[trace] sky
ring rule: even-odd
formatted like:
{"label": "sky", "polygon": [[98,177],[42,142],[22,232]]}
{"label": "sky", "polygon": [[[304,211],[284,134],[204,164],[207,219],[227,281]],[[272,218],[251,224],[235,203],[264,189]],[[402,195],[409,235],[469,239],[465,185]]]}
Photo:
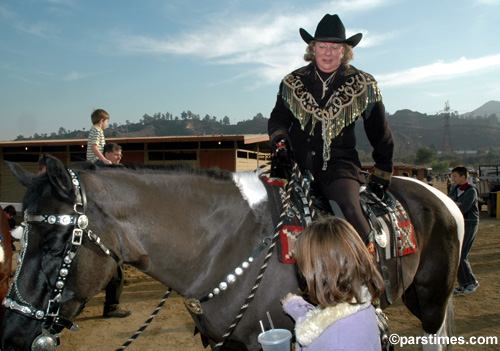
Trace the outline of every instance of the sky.
{"label": "sky", "polygon": [[349,36],[360,32],[364,37],[354,51],[352,65],[373,75],[379,83],[387,112],[392,114],[401,108],[434,115],[443,110],[447,100],[453,112],[467,113],[492,100],[500,100],[500,0],[338,0],[334,1],[262,0],[143,0],[139,1],[51,0],[1,0],[0,8],[0,141],[13,140],[19,136],[56,132],[62,127],[66,130],[91,128],[90,115],[95,108],[103,108],[111,115],[110,124],[138,123],[145,114],[172,113],[175,117],[188,110],[201,116],[229,117],[231,124],[250,119],[259,113],[268,118],[275,103],[279,84],[285,75],[307,63],[303,59],[306,45],[299,35],[299,27],[313,35],[319,21],[326,13],[339,15]]}

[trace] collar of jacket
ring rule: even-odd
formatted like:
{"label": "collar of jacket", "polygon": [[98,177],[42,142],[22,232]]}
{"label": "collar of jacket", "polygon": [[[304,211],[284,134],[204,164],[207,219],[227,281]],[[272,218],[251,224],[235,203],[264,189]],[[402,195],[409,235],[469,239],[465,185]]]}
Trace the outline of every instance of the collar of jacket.
{"label": "collar of jacket", "polygon": [[[304,85],[310,92],[310,89],[314,83],[315,79],[315,74],[316,66],[313,62],[308,65],[300,68],[292,72],[293,75],[299,76]],[[345,80],[345,76],[354,74],[358,71],[350,65],[348,69],[348,67],[342,64],[337,70],[336,76],[334,80],[337,86],[339,82]],[[341,77],[342,79],[337,78]]]}
{"label": "collar of jacket", "polygon": [[365,285],[361,295],[364,302],[353,305],[346,302],[337,304],[336,306],[323,308],[317,307],[317,308],[306,313],[304,321],[298,321],[295,327],[295,333],[297,341],[304,346],[309,346],[314,341],[329,327],[338,321],[367,308],[371,305],[371,295],[367,287]]}

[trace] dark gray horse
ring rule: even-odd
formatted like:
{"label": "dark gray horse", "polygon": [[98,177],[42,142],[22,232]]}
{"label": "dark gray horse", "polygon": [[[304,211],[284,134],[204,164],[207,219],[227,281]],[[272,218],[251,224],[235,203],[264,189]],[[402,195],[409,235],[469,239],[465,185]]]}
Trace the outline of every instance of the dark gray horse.
{"label": "dark gray horse", "polygon": [[[53,335],[66,327],[74,330],[73,321],[89,299],[104,288],[118,265],[125,261],[175,290],[184,297],[199,331],[212,347],[220,342],[252,289],[266,256],[266,243],[275,230],[270,217],[265,192],[255,173],[239,173],[178,169],[138,169],[116,168],[71,172],[56,158],[45,156],[47,172],[36,177],[14,163],[7,163],[18,180],[28,187],[23,203],[27,225],[19,269],[4,304],[8,309],[0,329],[1,350],[29,351],[33,342],[40,344],[54,342]],[[457,270],[463,230],[463,219],[457,208],[447,197],[421,182],[395,177],[390,190],[402,203],[412,220],[419,249],[417,253],[399,258],[403,276],[398,278],[397,260],[388,260],[394,296],[401,296],[411,312],[421,320],[425,333],[446,335],[451,310],[449,300]],[[282,312],[279,299],[289,292],[296,292],[298,287],[294,265],[280,263],[276,253],[270,257],[268,266],[251,303],[223,346],[222,350],[260,350],[257,339],[260,329],[259,320],[265,319],[266,311],[270,311],[275,327],[293,330],[293,321]]]}

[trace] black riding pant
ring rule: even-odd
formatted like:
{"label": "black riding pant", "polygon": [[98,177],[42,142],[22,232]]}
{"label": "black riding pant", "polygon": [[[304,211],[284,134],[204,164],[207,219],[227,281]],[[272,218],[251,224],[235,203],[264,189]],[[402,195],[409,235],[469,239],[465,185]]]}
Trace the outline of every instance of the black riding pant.
{"label": "black riding pant", "polygon": [[113,307],[120,304],[120,296],[121,296],[124,284],[124,275],[123,268],[121,265],[117,267],[117,269],[115,273],[106,287],[105,300],[104,307]]}
{"label": "black riding pant", "polygon": [[319,186],[323,194],[327,199],[336,201],[343,213],[346,219],[356,230],[364,241],[368,236],[371,229],[367,220],[364,215],[360,202],[359,189],[360,191],[360,183],[356,180],[348,178],[340,178],[334,180],[328,184],[324,184],[318,179]]}

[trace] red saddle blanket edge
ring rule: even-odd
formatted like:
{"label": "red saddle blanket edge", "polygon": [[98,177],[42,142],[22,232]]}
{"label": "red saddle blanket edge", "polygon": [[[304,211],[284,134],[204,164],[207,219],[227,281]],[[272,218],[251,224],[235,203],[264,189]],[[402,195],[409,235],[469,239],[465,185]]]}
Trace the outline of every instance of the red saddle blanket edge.
{"label": "red saddle blanket edge", "polygon": [[[411,222],[409,220],[407,221],[398,222],[398,226],[403,230],[405,231],[410,230],[409,237],[410,241],[411,239],[412,246],[403,244],[402,242],[403,247],[402,256],[408,255],[417,252],[417,248],[415,236],[414,228]],[[398,248],[399,250],[400,246],[398,243]]]}
{"label": "red saddle blanket edge", "polygon": [[[284,225],[280,230],[280,245],[278,246],[280,257],[280,261],[283,263],[292,264],[297,262],[293,256],[295,242],[304,229],[302,226],[292,225]],[[400,252],[402,247],[402,256],[410,255],[417,251],[414,229],[410,221],[403,221],[397,223],[402,232],[406,232],[406,236],[402,233],[402,240],[397,243],[397,252]],[[389,254],[386,258],[391,258],[395,255]],[[412,243],[403,242],[404,238]],[[378,262],[378,257],[375,258]]]}
{"label": "red saddle blanket edge", "polygon": [[[281,229],[279,235],[280,238],[278,246],[278,252],[282,263],[292,264],[297,262],[293,256],[294,250],[294,244],[298,237],[304,229],[304,227],[296,224],[298,224],[297,218],[286,220]],[[400,252],[402,246],[402,256],[408,255],[417,252],[417,247],[415,237],[414,229],[412,224],[409,220],[407,215],[400,203],[397,207],[397,213],[398,225],[401,231],[401,240],[396,243],[396,254]],[[269,186],[267,187],[268,193],[271,189],[284,188],[285,183],[284,180],[277,178],[262,177],[265,182]],[[387,254],[387,258],[391,258],[395,255],[388,250]],[[391,236],[388,232],[389,240],[391,240]],[[388,249],[391,246],[389,242]]]}
{"label": "red saddle blanket edge", "polygon": [[281,253],[281,262],[290,264],[291,263],[297,263],[293,256],[294,250],[294,245],[295,241],[302,232],[304,228],[301,226],[283,226],[280,231]]}

